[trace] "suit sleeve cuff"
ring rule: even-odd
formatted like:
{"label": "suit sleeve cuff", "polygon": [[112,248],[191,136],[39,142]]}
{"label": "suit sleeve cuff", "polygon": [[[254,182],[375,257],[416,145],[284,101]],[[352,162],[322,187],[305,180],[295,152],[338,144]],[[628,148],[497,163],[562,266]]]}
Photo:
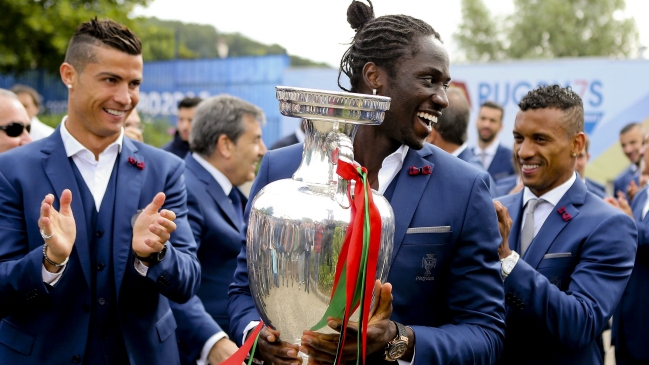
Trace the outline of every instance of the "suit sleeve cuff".
{"label": "suit sleeve cuff", "polygon": [[200,358],[196,361],[197,365],[208,365],[208,357],[210,352],[212,348],[217,342],[223,338],[229,338],[224,331],[222,331],[217,333],[212,336],[206,341],[200,354]]}
{"label": "suit sleeve cuff", "polygon": [[135,258],[134,259],[134,267],[137,272],[144,277],[146,277],[148,272],[148,270],[149,268],[142,263],[139,259]]}
{"label": "suit sleeve cuff", "polygon": [[42,271],[41,269],[42,274],[43,282],[52,286],[53,286],[58,282],[61,277],[67,266],[63,266],[61,270],[60,271],[56,273],[52,273],[46,270],[45,265],[42,265]]}
{"label": "suit sleeve cuff", "polygon": [[242,346],[244,342],[245,343],[248,333],[257,326],[260,322],[261,321],[251,321],[244,329],[243,331],[242,344],[239,345]]}

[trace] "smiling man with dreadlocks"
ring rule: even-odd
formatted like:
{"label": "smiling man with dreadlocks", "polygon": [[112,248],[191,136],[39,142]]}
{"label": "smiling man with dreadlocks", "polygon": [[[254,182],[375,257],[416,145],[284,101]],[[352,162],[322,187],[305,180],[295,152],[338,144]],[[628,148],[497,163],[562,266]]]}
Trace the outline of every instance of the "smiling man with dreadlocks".
{"label": "smiling man with dreadlocks", "polygon": [[[498,266],[497,250],[500,240],[496,215],[490,198],[487,174],[424,141],[443,110],[448,106],[446,92],[450,79],[448,55],[437,32],[425,22],[406,15],[391,15],[375,18],[372,7],[355,0],[348,8],[347,19],[357,35],[341,61],[341,72],[350,77],[352,92],[392,97],[391,106],[381,126],[359,126],[354,142],[355,159],[368,170],[369,184],[389,200],[395,215],[394,247],[388,284],[382,286],[376,310],[368,325],[366,363],[373,364],[396,360],[421,364],[490,364],[496,362],[502,351],[505,325],[504,320],[503,287]],[[231,328],[240,341],[245,329],[259,319],[249,290],[244,243],[230,291]],[[291,176],[301,161],[302,145],[267,152],[251,192],[252,196],[270,182]],[[282,341],[277,331],[265,328],[259,338],[258,357],[274,364],[297,364],[297,346]],[[312,363],[332,363],[336,352],[337,336],[305,331],[300,350],[308,354]],[[356,359],[356,336],[347,339],[342,363]],[[428,173],[410,175],[411,166]],[[339,321],[331,320],[328,325],[340,331]]]}

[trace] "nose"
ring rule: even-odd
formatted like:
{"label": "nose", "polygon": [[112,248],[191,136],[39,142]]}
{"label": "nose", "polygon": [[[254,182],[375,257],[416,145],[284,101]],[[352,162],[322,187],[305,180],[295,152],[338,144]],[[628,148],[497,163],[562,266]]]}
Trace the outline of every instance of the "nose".
{"label": "nose", "polygon": [[516,152],[517,154],[520,159],[527,159],[534,156],[534,151],[530,143],[526,142],[528,140],[524,139],[523,141],[516,145]]}
{"label": "nose", "polygon": [[25,128],[20,136],[20,144],[21,146],[29,143],[33,141],[32,137],[30,135]]}
{"label": "nose", "polygon": [[449,107],[449,103],[446,92],[444,88],[440,88],[440,90],[433,94],[432,97],[432,101],[442,109]]}
{"label": "nose", "polygon": [[267,151],[267,149],[265,143],[260,138],[260,144],[259,155],[260,157],[264,155]]}
{"label": "nose", "polygon": [[123,106],[130,106],[131,102],[131,96],[129,88],[127,83],[124,83],[118,87],[114,96],[113,100]]}

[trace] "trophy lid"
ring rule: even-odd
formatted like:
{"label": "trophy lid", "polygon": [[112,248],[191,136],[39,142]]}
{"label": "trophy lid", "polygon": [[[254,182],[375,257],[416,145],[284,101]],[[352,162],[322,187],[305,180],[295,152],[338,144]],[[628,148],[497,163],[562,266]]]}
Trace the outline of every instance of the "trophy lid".
{"label": "trophy lid", "polygon": [[375,125],[382,123],[385,111],[390,108],[390,97],[372,95],[331,91],[280,86],[276,86],[276,96],[280,103],[280,114],[290,117],[296,117],[317,120],[336,121],[345,123]]}

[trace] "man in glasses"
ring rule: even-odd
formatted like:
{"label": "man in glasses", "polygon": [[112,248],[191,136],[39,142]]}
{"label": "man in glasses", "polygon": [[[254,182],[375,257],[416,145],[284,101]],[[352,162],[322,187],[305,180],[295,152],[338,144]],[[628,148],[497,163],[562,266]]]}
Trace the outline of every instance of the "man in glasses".
{"label": "man in glasses", "polygon": [[26,111],[16,95],[11,91],[4,89],[0,89],[0,153],[5,152],[16,147],[32,142],[29,132],[30,126],[30,120]]}

